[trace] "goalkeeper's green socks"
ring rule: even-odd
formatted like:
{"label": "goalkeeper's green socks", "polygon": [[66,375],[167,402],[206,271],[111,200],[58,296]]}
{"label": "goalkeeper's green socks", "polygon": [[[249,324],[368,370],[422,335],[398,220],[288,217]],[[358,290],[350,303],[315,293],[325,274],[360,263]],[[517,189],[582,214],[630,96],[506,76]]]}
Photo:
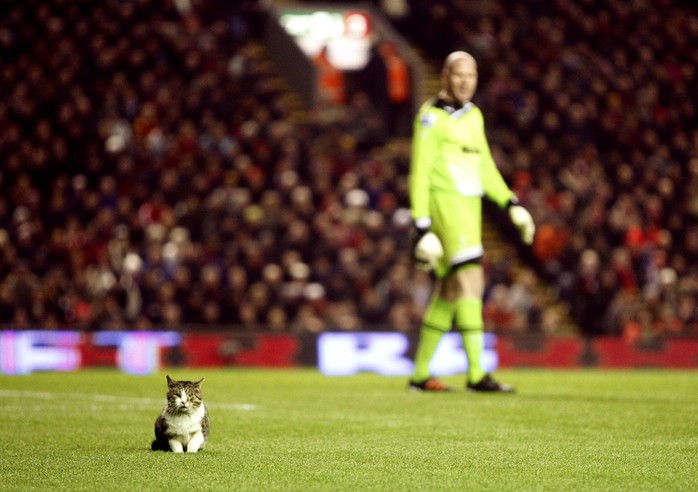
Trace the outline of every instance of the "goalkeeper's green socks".
{"label": "goalkeeper's green socks", "polygon": [[481,360],[481,356],[484,349],[484,325],[482,313],[483,305],[482,301],[478,299],[461,299],[455,302],[455,315],[456,327],[461,334],[463,339],[463,345],[468,361],[468,381],[472,383],[477,383],[485,376],[485,372],[482,367]]}
{"label": "goalkeeper's green socks", "polygon": [[420,338],[415,358],[415,369],[412,380],[416,382],[423,382],[431,376],[429,366],[431,360],[444,334],[450,331],[453,321],[455,305],[435,295],[431,300],[429,305],[425,313],[420,334]]}

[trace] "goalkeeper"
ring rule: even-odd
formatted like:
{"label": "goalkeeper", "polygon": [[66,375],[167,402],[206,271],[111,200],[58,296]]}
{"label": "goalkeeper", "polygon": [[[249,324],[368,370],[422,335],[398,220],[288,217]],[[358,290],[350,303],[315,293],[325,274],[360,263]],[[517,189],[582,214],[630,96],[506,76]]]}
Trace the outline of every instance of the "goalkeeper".
{"label": "goalkeeper", "polygon": [[[415,357],[415,371],[409,383],[409,389],[434,392],[451,391],[449,387],[430,374],[429,364],[441,339],[454,325],[461,334],[468,364],[466,389],[470,391],[491,392],[514,392],[513,387],[497,381],[482,369],[481,360],[484,344],[482,305],[485,281],[481,261],[483,254],[481,234],[482,212],[482,196],[486,197],[508,211],[512,222],[520,230],[524,243],[531,244],[536,227],[529,213],[517,203],[517,198],[504,181],[493,160],[485,134],[482,112],[471,101],[477,86],[478,77],[476,60],[469,54],[458,50],[447,57],[441,73],[442,89],[436,98],[424,104],[415,119],[409,179],[411,210],[415,228],[414,257],[418,267],[429,270],[433,268],[437,281],[421,325],[420,338]],[[439,257],[439,242],[444,254]]]}

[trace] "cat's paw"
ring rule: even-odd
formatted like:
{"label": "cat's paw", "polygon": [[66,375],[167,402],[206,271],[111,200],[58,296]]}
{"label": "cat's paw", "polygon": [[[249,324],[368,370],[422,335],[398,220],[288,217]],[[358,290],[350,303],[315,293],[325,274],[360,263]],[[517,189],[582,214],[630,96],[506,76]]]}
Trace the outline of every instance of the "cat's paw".
{"label": "cat's paw", "polygon": [[176,453],[180,453],[184,452],[184,449],[182,443],[176,440],[170,440],[169,443],[170,448],[172,452]]}

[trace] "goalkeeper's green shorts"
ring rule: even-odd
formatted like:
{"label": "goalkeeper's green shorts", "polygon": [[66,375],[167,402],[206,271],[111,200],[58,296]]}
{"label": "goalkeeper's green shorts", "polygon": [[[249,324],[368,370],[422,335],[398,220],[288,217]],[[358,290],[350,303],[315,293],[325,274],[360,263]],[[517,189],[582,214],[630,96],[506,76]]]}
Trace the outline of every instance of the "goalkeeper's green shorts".
{"label": "goalkeeper's green shorts", "polygon": [[461,264],[481,258],[483,254],[482,235],[482,198],[478,196],[466,197],[457,194],[432,191],[430,209],[432,222],[431,229],[439,238],[444,250],[444,256],[435,269],[435,274],[441,278],[449,273],[452,266]]}

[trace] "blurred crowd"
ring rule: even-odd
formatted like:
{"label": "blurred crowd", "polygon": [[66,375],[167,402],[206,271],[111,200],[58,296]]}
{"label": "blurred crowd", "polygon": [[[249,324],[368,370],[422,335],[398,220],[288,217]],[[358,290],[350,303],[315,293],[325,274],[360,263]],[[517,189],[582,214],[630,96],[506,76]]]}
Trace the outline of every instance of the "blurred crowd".
{"label": "blurred crowd", "polygon": [[569,0],[513,2],[436,2],[389,0],[375,3],[390,6],[403,30],[438,61],[453,49],[467,49],[480,61],[481,87],[477,102],[483,107],[498,164],[539,225],[533,252],[542,274],[555,285],[560,299],[568,304],[581,329],[589,336],[614,332],[639,343],[659,335],[698,334],[698,95],[694,89],[698,84],[698,10],[693,2],[664,0]]}
{"label": "blurred crowd", "polygon": [[409,331],[427,297],[430,278],[413,270],[407,246],[410,218],[403,206],[408,148],[388,150],[373,146],[370,121],[380,130],[381,118],[373,113],[365,94],[352,95],[345,108],[317,108],[299,122],[295,102],[267,59],[259,40],[263,17],[257,2],[124,0],[98,2],[66,0],[39,1],[9,1],[0,26],[1,74],[0,134],[0,323],[5,327],[25,328],[136,329],[193,327],[308,332],[330,329],[353,330],[378,327]]}
{"label": "blurred crowd", "polygon": [[[414,330],[430,292],[431,278],[411,266],[406,185],[410,143],[400,140],[384,145],[380,118],[364,93],[350,94],[344,107],[313,107],[304,118],[260,44],[264,8],[257,1],[191,0],[50,0],[8,0],[0,24],[0,159],[0,326],[20,328],[147,329],[192,327],[305,332],[372,329]],[[698,194],[698,137],[695,95],[698,34],[698,13],[671,1],[539,1],[523,2],[378,2],[409,37],[430,50],[435,61],[454,48],[470,50],[480,62],[481,84],[477,102],[483,107],[497,163],[540,226],[534,248],[535,268],[553,284],[587,334],[620,333],[634,341],[656,334],[681,334],[698,332]],[[534,298],[532,271],[513,268],[503,260],[488,260],[487,327],[503,331],[555,331],[555,324]]]}

